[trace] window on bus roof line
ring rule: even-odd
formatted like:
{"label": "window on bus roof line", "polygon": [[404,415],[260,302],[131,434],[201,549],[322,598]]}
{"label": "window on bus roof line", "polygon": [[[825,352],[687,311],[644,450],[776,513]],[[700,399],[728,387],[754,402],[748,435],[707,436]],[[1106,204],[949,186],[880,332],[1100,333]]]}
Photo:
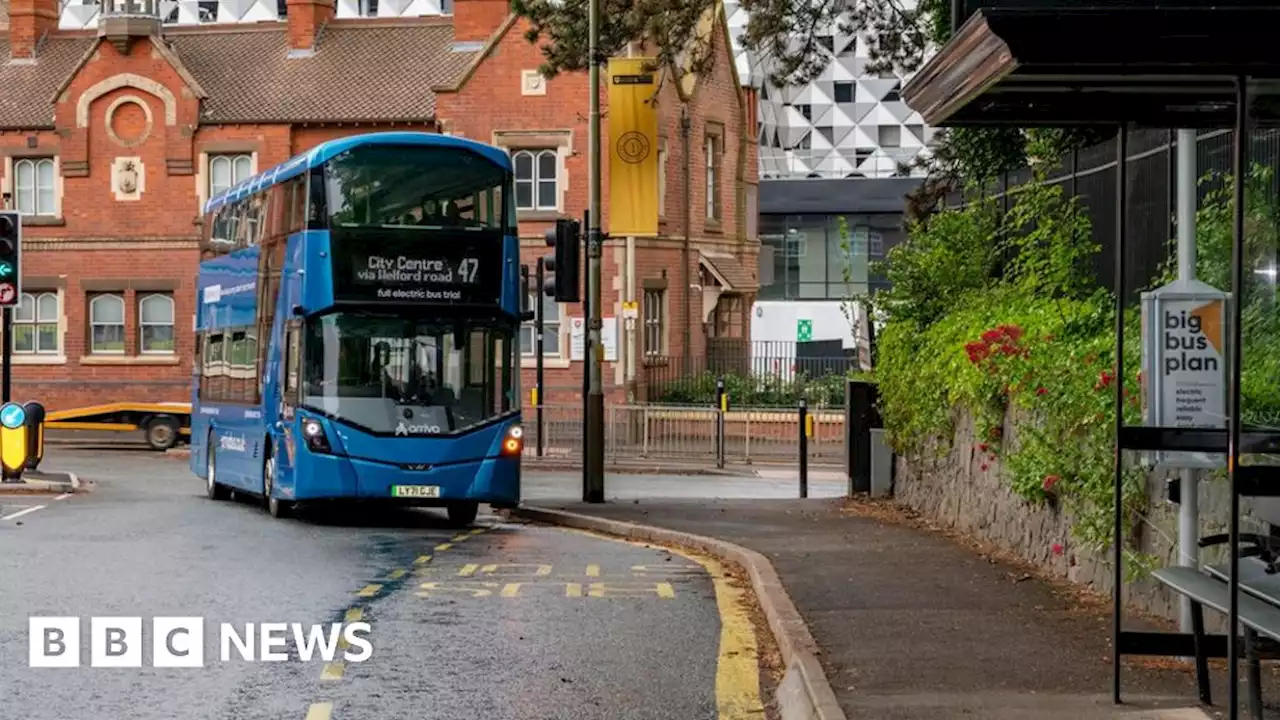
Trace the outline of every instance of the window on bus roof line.
{"label": "window on bus roof line", "polygon": [[426,230],[452,228],[503,230],[514,226],[514,212],[510,205],[510,177],[496,164],[471,151],[453,148],[409,146],[367,145],[341,153],[325,164],[326,200],[331,226],[415,227]]}

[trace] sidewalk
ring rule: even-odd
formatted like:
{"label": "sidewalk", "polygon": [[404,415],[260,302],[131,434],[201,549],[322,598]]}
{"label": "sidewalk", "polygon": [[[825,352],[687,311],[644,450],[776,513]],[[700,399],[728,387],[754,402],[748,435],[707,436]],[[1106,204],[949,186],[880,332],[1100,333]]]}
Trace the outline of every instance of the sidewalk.
{"label": "sidewalk", "polygon": [[[756,550],[771,562],[821,650],[820,658],[837,700],[849,720],[1070,720],[1205,717],[1197,712],[1156,711],[1196,706],[1193,673],[1163,662],[1126,661],[1123,673],[1126,707],[1111,705],[1110,612],[1108,604],[1069,587],[1038,580],[1022,569],[990,557],[972,547],[918,526],[891,505],[840,500],[640,500],[600,505],[535,501],[538,506],[709,536]],[[1215,671],[1215,706],[1207,716],[1224,717],[1225,670]],[[1152,624],[1129,618],[1125,627],[1156,629]]]}

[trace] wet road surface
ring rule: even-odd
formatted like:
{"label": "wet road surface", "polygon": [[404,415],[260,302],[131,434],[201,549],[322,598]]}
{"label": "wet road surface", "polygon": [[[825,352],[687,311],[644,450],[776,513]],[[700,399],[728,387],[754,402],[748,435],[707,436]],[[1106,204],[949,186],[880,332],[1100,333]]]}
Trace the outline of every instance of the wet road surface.
{"label": "wet road surface", "polygon": [[[742,643],[745,614],[717,607],[717,591],[727,592],[697,559],[566,530],[506,522],[485,512],[471,529],[450,528],[439,511],[335,513],[303,520],[273,520],[254,501],[213,502],[183,462],[144,452],[63,453],[45,462],[51,469],[72,470],[96,481],[96,491],[67,498],[0,498],[0,644],[0,716],[34,720],[255,719],[338,720],[379,719],[689,720],[757,716],[737,710],[732,696],[758,699],[758,688],[742,681],[742,662],[754,664],[755,642]],[[248,661],[232,643],[221,625],[227,622],[243,644],[247,623],[301,623],[304,635],[316,624],[366,622],[372,653],[364,659],[358,642],[301,660],[297,641],[288,640],[286,661]],[[30,668],[29,616],[79,617],[79,668]],[[141,617],[140,667],[91,667],[91,616]],[[155,617],[203,618],[203,667],[155,667],[166,633],[155,633]],[[187,636],[175,636],[174,649],[184,649]],[[4,516],[43,504],[15,519]]]}

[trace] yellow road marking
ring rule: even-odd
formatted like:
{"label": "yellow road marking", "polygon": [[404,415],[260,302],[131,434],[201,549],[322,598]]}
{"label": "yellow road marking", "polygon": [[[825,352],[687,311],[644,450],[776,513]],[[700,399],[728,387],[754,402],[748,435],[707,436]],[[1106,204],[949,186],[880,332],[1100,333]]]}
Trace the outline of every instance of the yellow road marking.
{"label": "yellow road marking", "polygon": [[[354,623],[363,620],[363,610],[360,608],[351,608],[346,611],[344,619],[346,623]],[[343,636],[338,639],[337,649],[345,651],[349,646],[346,637]]]}
{"label": "yellow road marking", "polygon": [[366,586],[356,594],[360,597],[374,597],[381,589],[383,585],[377,584],[371,584]]}
{"label": "yellow road marking", "polygon": [[388,574],[388,579],[392,580],[396,580],[402,577],[406,574],[406,569],[395,569]]}
{"label": "yellow road marking", "polygon": [[327,681],[340,680],[344,677],[345,663],[340,660],[336,660],[326,664],[322,670],[321,679]]}
{"label": "yellow road marking", "polygon": [[458,542],[463,542],[471,537],[471,533],[463,533],[455,536],[451,538],[451,542],[457,543]]}
{"label": "yellow road marking", "polygon": [[[716,560],[699,556],[683,550],[665,546],[658,546],[702,566],[710,576],[715,590],[721,628],[716,680],[716,695],[719,720],[759,720],[765,716],[760,692],[758,648],[753,625],[745,610],[744,592],[728,582],[723,566]],[[580,530],[572,531],[630,545],[653,547],[654,543],[641,543],[603,534]],[[578,587],[578,597],[582,590]]]}
{"label": "yellow road marking", "polygon": [[451,543],[443,543],[436,546],[435,549],[437,552],[441,552],[447,550],[452,547]]}
{"label": "yellow road marking", "polygon": [[587,564],[585,575],[589,577],[600,577],[600,566],[597,564]]}
{"label": "yellow road marking", "polygon": [[332,714],[333,704],[328,702],[322,703],[315,703],[311,705],[306,716],[306,720],[330,720]]}
{"label": "yellow road marking", "polygon": [[431,555],[425,555],[425,554],[418,557],[414,562],[414,564],[420,565],[428,563],[431,561],[432,557]]}
{"label": "yellow road marking", "polygon": [[479,565],[474,563],[468,563],[461,568],[458,573],[458,576],[470,576],[474,574],[479,567]]}
{"label": "yellow road marking", "polygon": [[470,534],[473,535],[479,535],[487,531],[489,529],[486,527],[479,528],[471,529]]}

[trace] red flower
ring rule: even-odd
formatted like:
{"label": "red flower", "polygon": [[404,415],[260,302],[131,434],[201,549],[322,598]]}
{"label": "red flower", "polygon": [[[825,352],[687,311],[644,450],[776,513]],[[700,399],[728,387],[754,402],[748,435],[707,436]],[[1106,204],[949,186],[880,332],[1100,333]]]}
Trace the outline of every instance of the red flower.
{"label": "red flower", "polygon": [[989,466],[990,465],[983,463],[980,467],[981,471],[985,472],[986,471],[988,470]]}
{"label": "red flower", "polygon": [[1015,325],[1002,325],[997,328],[997,330],[1016,343],[1023,335],[1023,330],[1019,327]]}
{"label": "red flower", "polygon": [[987,358],[990,353],[990,349],[986,344],[979,342],[972,342],[965,345],[965,349],[971,363],[978,364]]}
{"label": "red flower", "polygon": [[1052,552],[1056,555],[1062,555],[1064,551],[1063,545],[1059,543],[1054,543],[1052,546]]}
{"label": "red flower", "polygon": [[1104,370],[1100,372],[1098,381],[1095,385],[1095,390],[1100,390],[1108,388],[1114,379],[1114,375],[1110,372]]}
{"label": "red flower", "polygon": [[984,453],[988,451],[988,445],[985,443],[981,443],[978,447],[980,451]]}
{"label": "red flower", "polygon": [[1042,386],[1037,389],[1036,393],[1038,396],[1042,396],[1046,394],[1048,392],[1046,388]]}
{"label": "red flower", "polygon": [[1059,482],[1060,478],[1058,475],[1049,475],[1044,478],[1042,485],[1043,490],[1047,492],[1051,490]]}
{"label": "red flower", "polygon": [[981,339],[990,345],[1001,341],[1004,335],[1000,330],[996,329],[994,330],[989,330],[982,334]]}

